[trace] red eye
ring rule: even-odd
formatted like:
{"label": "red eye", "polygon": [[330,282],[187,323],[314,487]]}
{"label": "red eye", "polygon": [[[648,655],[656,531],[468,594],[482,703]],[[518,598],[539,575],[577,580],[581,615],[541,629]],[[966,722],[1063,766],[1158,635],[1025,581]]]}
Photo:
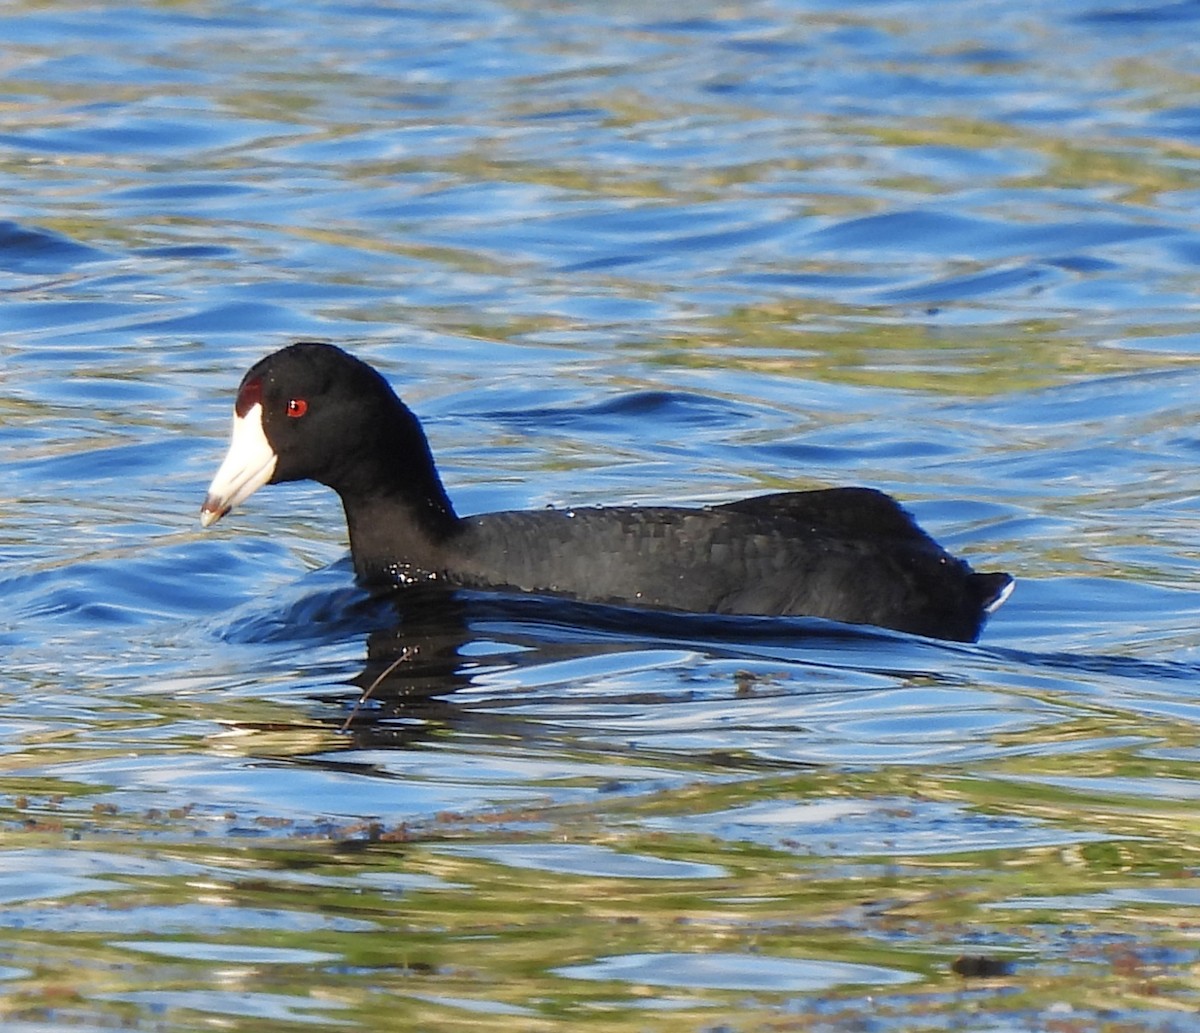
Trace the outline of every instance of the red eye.
{"label": "red eye", "polygon": [[305,415],[308,408],[308,404],[306,400],[301,398],[294,398],[287,401],[286,412],[287,416],[291,418],[299,418]]}

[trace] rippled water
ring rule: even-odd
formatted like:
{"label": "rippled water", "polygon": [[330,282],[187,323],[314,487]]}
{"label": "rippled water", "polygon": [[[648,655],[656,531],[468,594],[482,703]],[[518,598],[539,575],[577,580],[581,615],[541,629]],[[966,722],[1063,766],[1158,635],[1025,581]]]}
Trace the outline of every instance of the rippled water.
{"label": "rippled water", "polygon": [[[5,1029],[569,1028],[707,1030],[874,1028],[1197,1028],[1195,769],[1200,752],[1200,436],[1199,432],[1197,4],[688,2],[658,14],[641,4],[433,3],[429,5],[227,3],[4,6],[0,259],[0,568],[6,605],[0,623],[0,1018]],[[198,529],[198,504],[224,449],[233,390],[247,364],[297,336],[337,341],[381,367],[422,418],[459,511],[603,502],[709,502],[764,490],[858,483],[892,491],[953,551],[1020,580],[976,647],[794,620],[715,620],[472,596],[439,606],[418,594],[371,603],[353,586],[337,500],[313,484],[265,489],[210,532]],[[357,711],[354,702],[406,646],[416,650]]]}

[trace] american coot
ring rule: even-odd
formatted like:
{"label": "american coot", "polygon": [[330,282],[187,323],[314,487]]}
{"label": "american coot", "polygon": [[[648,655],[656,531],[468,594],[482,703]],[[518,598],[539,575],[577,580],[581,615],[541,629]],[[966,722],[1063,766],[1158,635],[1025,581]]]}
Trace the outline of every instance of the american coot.
{"label": "american coot", "polygon": [[974,641],[987,615],[1005,600],[1014,582],[1006,573],[977,573],[937,545],[891,497],[871,489],[853,487],[773,494],[705,507],[593,507],[502,512],[459,518],[445,492],[420,423],[376,370],[333,345],[303,342],[266,356],[246,373],[238,389],[230,448],[201,508],[201,524],[211,525],[263,485],[311,478],[336,490],[344,505],[356,574],[367,585],[395,585],[423,581],[566,596],[579,600],[681,611],[757,615],[807,615],[961,641]]}

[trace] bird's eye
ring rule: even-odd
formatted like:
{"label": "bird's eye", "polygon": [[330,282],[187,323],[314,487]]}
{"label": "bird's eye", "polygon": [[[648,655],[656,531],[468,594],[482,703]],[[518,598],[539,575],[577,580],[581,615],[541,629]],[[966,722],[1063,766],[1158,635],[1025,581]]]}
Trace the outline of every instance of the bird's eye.
{"label": "bird's eye", "polygon": [[308,408],[308,404],[306,400],[301,398],[293,398],[288,401],[286,407],[286,413],[289,418],[299,418],[305,415]]}

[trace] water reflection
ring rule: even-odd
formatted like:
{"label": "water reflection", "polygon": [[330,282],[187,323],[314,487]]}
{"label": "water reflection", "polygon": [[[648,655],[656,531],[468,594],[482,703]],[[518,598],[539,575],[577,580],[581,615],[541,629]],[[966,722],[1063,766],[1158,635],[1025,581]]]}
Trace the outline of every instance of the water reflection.
{"label": "water reflection", "polygon": [[[0,346],[0,820],[3,824],[0,1008],[5,1029],[293,1025],[448,1030],[527,1023],[662,1029],[832,1024],[903,1028],[960,1025],[965,1008],[993,1027],[1180,1025],[1192,1004],[1200,570],[1197,558],[1195,53],[1181,38],[1195,5],[931,3],[686,5],[666,17],[636,5],[230,3],[5,4]],[[692,619],[496,598],[368,599],[351,584],[333,500],[299,489],[261,501],[235,534],[197,537],[192,506],[225,442],[230,390],[250,360],[298,336],[361,349],[418,403],[464,513],[606,500],[714,502],[759,491],[861,482],[896,494],[946,543],[1017,572],[1022,587],[970,648],[804,622]],[[1016,957],[1020,993],[961,985],[956,956]],[[341,733],[357,697],[406,648],[410,653]]]}
{"label": "water reflection", "polygon": [[[820,620],[693,615],[587,604],[550,598],[413,586],[375,598],[348,587],[329,591],[322,585],[289,603],[235,619],[221,632],[231,643],[261,640],[287,647],[290,663],[313,671],[304,718],[338,735],[332,743],[321,736],[316,763],[354,765],[356,751],[422,746],[449,734],[522,744],[523,751],[554,750],[567,728],[575,740],[635,761],[654,755],[701,758],[718,767],[732,753],[742,771],[821,763],[834,757],[853,762],[925,763],[932,757],[998,756],[1002,751],[989,737],[1026,731],[1068,717],[1069,710],[999,692],[980,691],[999,662],[992,651]],[[321,675],[325,643],[350,637],[364,644],[359,660],[339,662],[336,680]]]}

